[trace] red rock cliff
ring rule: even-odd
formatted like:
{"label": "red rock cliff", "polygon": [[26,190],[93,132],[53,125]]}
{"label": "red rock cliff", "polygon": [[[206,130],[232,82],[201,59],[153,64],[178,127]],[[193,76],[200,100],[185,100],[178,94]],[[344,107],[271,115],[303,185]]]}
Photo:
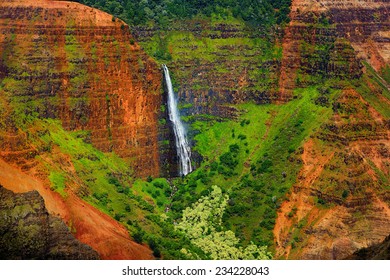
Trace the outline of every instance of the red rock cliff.
{"label": "red rock cliff", "polygon": [[[101,212],[78,197],[73,186],[79,187],[80,182],[67,155],[60,153],[56,147],[51,150],[43,150],[37,147],[31,137],[38,133],[32,128],[34,121],[46,118],[59,119],[66,130],[84,130],[88,132],[85,140],[104,152],[114,151],[125,159],[138,176],[155,175],[159,174],[158,128],[157,121],[161,100],[161,74],[157,66],[140,48],[131,36],[127,25],[105,13],[76,3],[44,0],[31,1],[25,0],[10,0],[0,2],[0,184],[15,192],[37,190],[44,199],[48,212],[57,216],[74,229],[76,238],[96,250],[102,259],[148,259],[153,258],[149,249],[134,242],[129,236],[128,229],[107,215]],[[49,163],[67,169],[72,179],[68,182],[63,196],[49,188],[50,184],[45,164],[36,159],[46,154],[57,155],[59,160]]]}
{"label": "red rock cliff", "polygon": [[[159,159],[157,135],[157,116],[161,101],[161,75],[156,65],[140,48],[131,37],[128,26],[106,13],[75,3],[60,1],[39,0],[35,1],[11,0],[0,3],[0,51],[3,55],[0,70],[0,76],[23,82],[29,83],[29,89],[24,91],[15,88],[14,95],[26,101],[35,100],[45,105],[36,108],[36,113],[43,117],[59,118],[67,130],[89,130],[91,134],[91,141],[95,147],[105,152],[114,151],[127,160],[138,176],[159,175]],[[11,152],[21,153],[19,145],[11,145]]]}

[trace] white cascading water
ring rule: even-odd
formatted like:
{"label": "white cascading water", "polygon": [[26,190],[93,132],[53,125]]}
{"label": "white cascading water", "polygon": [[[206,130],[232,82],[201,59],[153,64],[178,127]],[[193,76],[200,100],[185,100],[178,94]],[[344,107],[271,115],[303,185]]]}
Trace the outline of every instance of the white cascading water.
{"label": "white cascading water", "polygon": [[168,91],[168,106],[169,120],[173,123],[173,127],[175,138],[176,149],[179,160],[179,175],[184,176],[191,172],[192,172],[191,159],[191,152],[186,136],[186,132],[182,122],[181,121],[179,112],[177,106],[177,101],[174,95],[174,91],[172,85],[171,79],[169,73],[169,71],[166,65],[162,65],[164,72],[165,79]]}

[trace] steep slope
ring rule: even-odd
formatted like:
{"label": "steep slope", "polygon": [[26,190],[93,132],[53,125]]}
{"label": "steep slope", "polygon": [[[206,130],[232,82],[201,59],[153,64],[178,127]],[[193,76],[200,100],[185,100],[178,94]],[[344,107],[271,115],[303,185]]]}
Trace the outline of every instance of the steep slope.
{"label": "steep slope", "polygon": [[371,260],[389,260],[390,258],[390,236],[388,236],[382,243],[374,245],[373,246],[361,249],[350,256],[347,259]]}
{"label": "steep slope", "polygon": [[11,166],[0,159],[0,184],[4,187],[16,193],[24,193],[33,191],[37,191],[43,199],[47,210],[50,214],[61,218],[71,229],[76,238],[96,250],[102,259],[148,259],[152,258],[150,250],[132,241],[126,229],[116,221],[111,218],[107,215],[94,208],[71,192],[64,197],[49,188],[39,180],[25,174],[16,168]]}
{"label": "steep slope", "polygon": [[19,159],[18,165],[23,165],[23,161],[33,149],[26,138],[18,129],[29,125],[34,118],[59,118],[66,130],[82,130],[89,131],[89,140],[96,147],[105,152],[114,151],[128,161],[138,176],[159,175],[158,130],[157,119],[161,101],[161,73],[155,65],[132,39],[127,25],[105,13],[76,3],[44,0],[36,1],[11,0],[2,2],[0,8],[0,27],[2,31],[0,37],[1,65],[0,69],[2,112],[1,133],[3,141],[2,156],[11,162],[16,155]]}
{"label": "steep slope", "polygon": [[[281,94],[292,95],[294,88],[319,84],[323,95],[315,101],[324,106],[332,106],[333,116],[321,126],[320,130],[304,143],[301,158],[303,165],[291,192],[279,211],[274,231],[278,257],[312,259],[342,259],[347,257],[358,249],[382,242],[390,232],[389,176],[390,172],[389,142],[390,132],[389,127],[390,107],[388,82],[386,78],[389,61],[388,50],[389,46],[389,18],[387,1],[298,1],[293,1],[291,12],[292,21],[287,29],[284,45],[280,85]],[[330,98],[327,85],[341,89],[340,94],[334,99]]]}
{"label": "steep slope", "polygon": [[[277,257],[319,259],[344,258],[359,248],[380,242],[389,234],[389,116],[389,86],[386,80],[389,62],[388,51],[388,34],[389,30],[388,3],[384,1],[292,1],[291,22],[286,28],[282,45],[278,40],[278,33],[258,33],[235,19],[207,19],[187,21],[182,27],[179,23],[169,30],[146,27],[137,28],[134,32],[148,53],[171,65],[182,107],[195,135],[194,149],[204,157],[201,167],[184,182],[178,182],[180,187],[172,205],[174,211],[183,209],[198,196],[206,193],[209,185],[216,184],[226,190],[231,196],[224,221],[227,228],[232,228],[240,238],[270,245],[269,240],[274,239]],[[287,103],[279,107],[239,105],[252,101],[259,103]]]}
{"label": "steep slope", "polygon": [[133,34],[148,53],[167,64],[171,70],[175,89],[178,93],[184,115],[190,115],[195,117],[202,114],[229,118],[237,116],[237,112],[231,105],[253,100],[257,103],[267,103],[278,100],[277,91],[281,53],[281,48],[276,39],[278,33],[274,30],[267,32],[259,31],[240,20],[233,18],[223,19],[199,19],[176,21],[172,24],[172,28],[167,29],[156,27],[138,26],[133,29]]}
{"label": "steep slope", "polygon": [[3,218],[0,223],[0,259],[97,259],[99,255],[88,246],[81,243],[73,237],[66,225],[58,218],[52,215],[49,215],[45,207],[43,199],[37,191],[20,194],[16,194],[5,189],[0,184],[0,212]]}
{"label": "steep slope", "polygon": [[[181,110],[185,115],[199,167],[185,178],[134,180],[132,175],[155,176],[160,172],[174,174],[175,169],[165,101],[160,95],[161,74],[130,36],[126,25],[112,17],[79,5],[65,2],[40,2],[27,7],[26,1],[8,1],[3,4],[2,39],[0,114],[1,155],[7,162],[3,174],[8,174],[8,188],[19,188],[12,179],[22,175],[10,171],[8,163],[19,166],[31,182],[33,176],[48,208],[76,227],[76,236],[106,257],[149,258],[152,254],[146,248],[131,242],[127,235],[128,229],[138,243],[147,242],[157,257],[174,258],[208,257],[198,248],[191,246],[186,233],[175,231],[173,225],[183,217],[184,210],[209,194],[211,185],[218,185],[229,197],[219,230],[233,230],[239,249],[253,242],[258,246],[267,245],[277,258],[322,259],[344,259],[358,249],[382,242],[390,232],[389,165],[390,109],[388,40],[389,24],[387,1],[306,1],[293,1],[290,23],[283,34],[281,26],[259,30],[232,15],[175,20],[171,29],[139,26],[132,31],[147,53],[169,66],[175,88],[179,94]],[[124,228],[82,201],[79,196],[124,224]],[[118,232],[110,242],[106,243],[113,230]],[[126,256],[120,255],[124,243]],[[104,228],[96,226],[100,221]]]}
{"label": "steep slope", "polygon": [[[134,176],[159,175],[158,126],[157,120],[161,101],[161,73],[155,65],[133,40],[126,25],[103,12],[75,3],[59,1],[24,1],[14,0],[0,3],[0,150],[0,179],[3,186],[17,192],[37,190],[44,199],[49,213],[59,215],[69,227],[75,228],[75,237],[94,248],[103,259],[148,259],[153,258],[149,249],[132,241],[126,228],[108,215],[96,209],[98,207],[112,216],[117,212],[123,212],[125,202],[134,204],[133,212],[140,211],[134,199],[126,198],[122,188],[118,191],[120,184],[126,182],[127,193]],[[98,205],[100,200],[111,201],[111,196],[116,196],[115,205]],[[115,156],[111,151],[115,151],[120,157]],[[89,200],[93,207],[83,200]]]}

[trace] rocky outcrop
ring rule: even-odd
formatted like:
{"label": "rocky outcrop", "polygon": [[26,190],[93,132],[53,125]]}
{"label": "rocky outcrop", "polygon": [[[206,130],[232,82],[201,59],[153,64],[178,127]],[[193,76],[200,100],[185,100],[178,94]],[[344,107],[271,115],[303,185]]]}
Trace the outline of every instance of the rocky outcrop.
{"label": "rocky outcrop", "polygon": [[89,141],[96,147],[105,152],[114,151],[127,161],[138,176],[152,175],[157,176],[159,172],[158,129],[157,120],[161,102],[161,74],[157,66],[140,48],[132,37],[126,24],[103,12],[76,3],[44,0],[35,1],[23,0],[7,0],[0,3],[0,51],[2,55],[0,62],[0,78],[2,82],[2,103],[5,109],[1,111],[3,120],[0,127],[3,133],[2,153],[6,159],[12,161],[14,157],[27,157],[32,149],[18,129],[35,117],[60,119],[64,127],[69,130],[83,130],[90,131]]}
{"label": "rocky outcrop", "polygon": [[59,218],[49,214],[45,207],[44,201],[37,191],[27,192],[29,193],[16,194],[11,191],[7,190],[0,185],[0,214],[2,218],[0,221],[0,259],[58,259],[62,260],[67,259],[98,259],[99,257],[96,251],[74,238],[69,229]]}
{"label": "rocky outcrop", "polygon": [[[0,185],[9,190],[16,193],[22,193],[37,191],[44,200],[45,206],[49,213],[55,217],[61,218],[71,231],[74,236],[81,242],[88,245],[98,253],[100,259],[153,259],[152,253],[148,247],[138,244],[132,240],[127,229],[117,221],[108,215],[100,211],[75,195],[72,191],[68,191],[65,197],[50,189],[47,184],[38,179],[26,174],[19,169],[12,166],[0,159]],[[4,218],[9,219],[6,214]]]}

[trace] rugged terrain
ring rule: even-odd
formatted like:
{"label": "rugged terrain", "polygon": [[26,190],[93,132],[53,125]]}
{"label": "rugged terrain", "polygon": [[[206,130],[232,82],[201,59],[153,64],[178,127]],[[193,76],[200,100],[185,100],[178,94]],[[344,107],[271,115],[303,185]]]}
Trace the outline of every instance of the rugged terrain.
{"label": "rugged terrain", "polygon": [[[378,72],[388,77],[389,65],[389,47],[390,28],[389,17],[389,3],[385,1],[362,1],[358,0],[326,1],[296,0],[292,2],[290,17],[291,21],[287,28],[283,43],[283,55],[280,85],[280,92],[284,95],[291,95],[291,91],[297,86],[301,86],[301,82],[307,82],[304,75],[311,71],[324,71],[328,74],[348,75],[352,79],[360,74],[359,67],[355,62],[348,66],[338,63],[339,57],[348,58],[351,62],[357,58],[365,60]],[[351,45],[356,54],[348,53],[348,49],[339,45],[340,41]],[[311,63],[316,56],[322,56],[323,61],[319,60],[317,64]]]}
{"label": "rugged terrain", "polygon": [[[66,1],[48,1],[8,0],[0,3],[0,184],[14,192],[39,191],[49,212],[62,218],[78,240],[92,247],[103,258],[210,258],[204,240],[225,236],[231,238],[233,245],[225,250],[235,252],[256,245],[261,255],[284,259],[341,259],[363,255],[354,252],[368,246],[375,248],[390,234],[390,204],[389,183],[390,163],[389,18],[387,1],[292,1],[289,23],[254,26],[230,13],[171,20],[168,25],[149,24],[129,27],[121,20],[92,8]],[[196,171],[182,178],[174,178],[177,170],[172,132],[168,118],[164,89],[159,63],[167,63],[179,101],[179,108],[187,125]],[[212,185],[223,203],[211,211],[218,211],[218,227],[208,218],[209,228],[198,240],[194,231],[200,224],[185,226],[185,217],[212,198]],[[223,245],[215,241],[213,251],[220,252]]]}
{"label": "rugged terrain", "polygon": [[[347,76],[347,80],[356,80],[351,84],[344,84],[340,94],[333,103],[333,115],[302,147],[302,168],[287,201],[282,204],[274,231],[277,245],[277,254],[282,257],[312,259],[338,259],[345,258],[356,250],[383,241],[390,230],[389,179],[389,85],[386,77],[389,65],[389,3],[385,1],[366,2],[362,1],[293,1],[291,16],[292,20],[286,31],[284,43],[280,89],[282,94],[290,95],[295,87],[313,84],[313,80],[322,70],[325,76],[332,78],[336,75]],[[340,63],[339,57],[347,58],[350,64]],[[324,56],[328,59],[325,64],[321,61]],[[330,50],[326,57],[326,49]]]}
{"label": "rugged terrain", "polygon": [[[275,250],[277,258],[344,259],[358,249],[383,241],[390,231],[389,200],[389,59],[389,4],[385,1],[292,1],[290,17],[291,21],[281,33],[276,29],[261,32],[233,19],[189,20],[166,30],[147,27],[136,28],[133,32],[147,52],[170,65],[182,105],[182,110],[190,124],[196,141],[194,148],[203,156],[203,169],[189,179],[188,192],[194,185],[201,192],[206,184],[218,184],[235,196],[227,208],[225,227],[234,229],[243,239],[262,242],[270,238],[266,230],[273,226]],[[285,115],[286,124],[275,121],[283,115],[284,105],[276,109],[265,106],[256,113],[261,122],[266,124],[267,132],[260,127],[255,131],[245,130],[245,122],[254,129],[259,119],[250,118],[248,110],[236,105],[251,101],[257,103],[283,103],[303,98],[315,107],[308,109],[298,102],[291,106],[292,112]],[[242,126],[217,124],[222,120],[238,119]],[[232,153],[232,145],[238,145],[241,151],[246,149],[247,156]],[[285,202],[274,205],[261,195],[266,192],[268,196]],[[313,120],[307,110],[323,115]],[[268,132],[279,129],[279,133],[272,140]],[[279,209],[274,221],[272,212],[274,207]],[[266,170],[259,177],[253,170]],[[312,90],[296,91],[300,88],[306,89],[317,88],[317,92]],[[268,148],[269,141],[279,151]],[[233,155],[229,162],[225,163],[226,155]],[[234,141],[236,135],[244,135],[239,141]],[[268,170],[264,167],[265,162],[273,167]],[[279,171],[286,179],[277,178]],[[245,174],[250,165],[252,174]],[[179,200],[186,198],[184,191]],[[228,172],[222,169],[227,167],[232,169]],[[187,197],[187,204],[194,200]],[[262,203],[270,206],[258,206]]]}
{"label": "rugged terrain", "polygon": [[[98,149],[104,152],[114,151],[124,159],[121,170],[130,174],[159,175],[158,132],[157,118],[161,100],[161,76],[156,66],[133,40],[126,25],[107,14],[74,2],[44,1],[3,1],[0,5],[0,50],[1,54],[0,71],[1,84],[0,89],[0,130],[1,182],[4,187],[19,192],[37,190],[44,199],[49,213],[59,215],[74,231],[76,237],[96,250],[102,258],[144,259],[153,257],[147,248],[132,242],[125,227],[79,198],[89,191],[86,185],[86,176],[93,171],[86,161],[90,160],[102,165],[105,157],[102,153],[92,157],[91,151]],[[109,171],[99,167],[104,173],[102,180],[108,184],[107,172],[120,173],[114,164],[110,164]],[[80,142],[84,144],[88,152],[83,156]],[[70,131],[86,131],[81,135],[71,135]],[[63,134],[52,137],[56,129]],[[49,119],[59,121],[47,123]],[[75,162],[76,152],[79,165]],[[72,146],[74,153],[69,155]]]}
{"label": "rugged terrain", "polygon": [[281,46],[274,43],[278,34],[275,30],[269,34],[263,31],[257,31],[248,27],[241,21],[231,18],[227,20],[219,19],[211,20],[194,19],[176,23],[168,30],[162,30],[158,27],[152,27],[136,26],[132,32],[140,43],[150,55],[157,55],[158,59],[167,63],[173,74],[173,81],[183,107],[183,114],[188,115],[195,115],[205,114],[230,118],[235,116],[238,112],[230,105],[252,100],[261,103],[284,100],[277,95],[277,88],[279,79],[281,52]]}
{"label": "rugged terrain", "polygon": [[[128,26],[105,13],[76,3],[55,1],[1,1],[1,26],[0,49],[2,54],[0,75],[3,80],[2,109],[2,143],[9,143],[7,147],[2,147],[2,156],[11,161],[15,158],[26,158],[28,153],[35,152],[25,135],[17,130],[20,119],[30,120],[34,117],[59,119],[66,130],[89,130],[88,140],[96,147],[105,152],[114,151],[129,162],[138,176],[159,175],[158,132],[157,119],[161,101],[161,75],[156,65],[140,48],[131,37]],[[31,163],[16,162],[24,169],[29,169]]]}
{"label": "rugged terrain", "polygon": [[387,237],[382,243],[371,246],[367,248],[364,248],[359,250],[352,255],[347,258],[348,259],[372,260],[389,260],[390,258],[390,237]]}

